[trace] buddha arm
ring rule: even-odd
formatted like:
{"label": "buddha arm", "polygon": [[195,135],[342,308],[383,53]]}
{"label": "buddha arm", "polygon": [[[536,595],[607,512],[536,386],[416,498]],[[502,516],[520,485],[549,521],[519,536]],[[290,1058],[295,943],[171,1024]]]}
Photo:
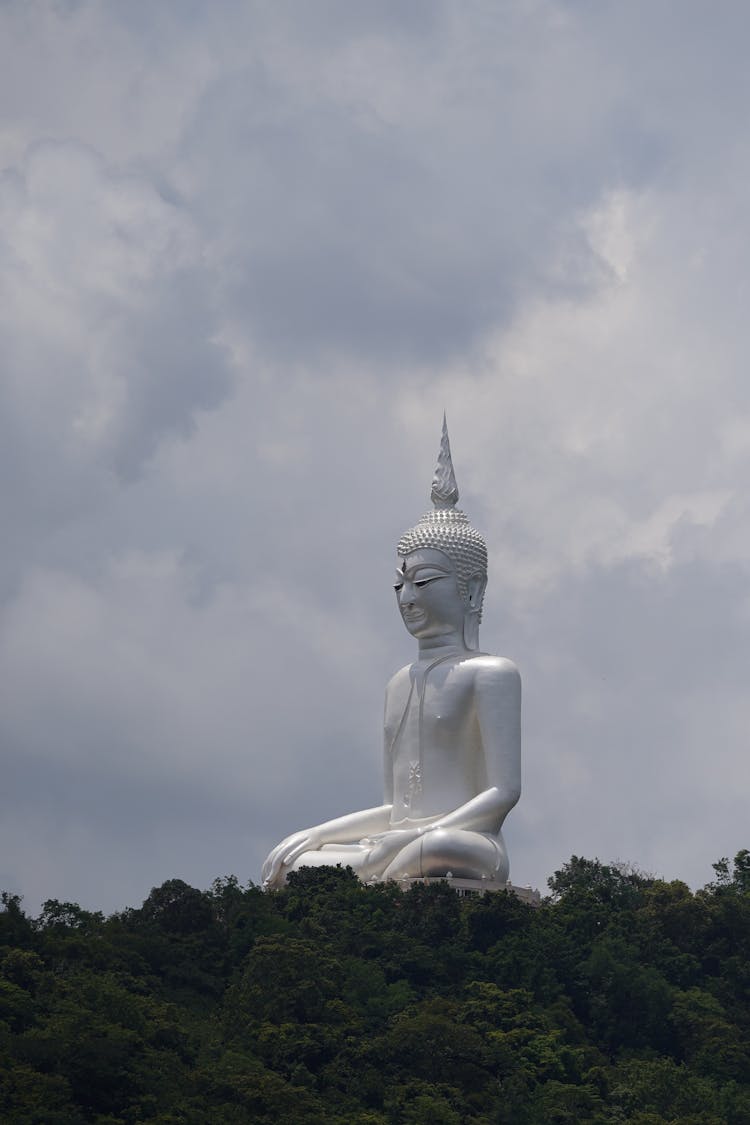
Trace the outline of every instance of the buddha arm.
{"label": "buddha arm", "polygon": [[321,838],[318,847],[328,843],[346,843],[357,842],[363,838],[386,830],[389,824],[391,811],[391,805],[380,806],[347,814],[316,826],[308,831]]}

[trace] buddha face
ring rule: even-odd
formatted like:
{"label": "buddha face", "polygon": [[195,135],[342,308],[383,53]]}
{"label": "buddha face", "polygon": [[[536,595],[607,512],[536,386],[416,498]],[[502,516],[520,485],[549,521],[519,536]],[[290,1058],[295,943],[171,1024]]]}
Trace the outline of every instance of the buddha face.
{"label": "buddha face", "polygon": [[439,550],[424,548],[412,552],[402,560],[394,587],[400,612],[405,625],[410,634],[419,639],[424,639],[452,635],[462,638],[466,606],[458,587],[455,570],[449,558]]}

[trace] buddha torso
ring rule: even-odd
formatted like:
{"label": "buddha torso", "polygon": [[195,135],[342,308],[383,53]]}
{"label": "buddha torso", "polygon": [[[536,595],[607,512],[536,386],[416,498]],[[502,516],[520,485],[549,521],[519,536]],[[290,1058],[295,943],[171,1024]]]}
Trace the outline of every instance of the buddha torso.
{"label": "buddha torso", "polygon": [[402,826],[439,816],[469,800],[487,786],[485,761],[474,701],[475,676],[480,667],[494,658],[464,652],[433,660],[421,660],[400,670],[391,680],[386,691],[385,724],[386,778],[390,772],[393,784],[391,825]]}

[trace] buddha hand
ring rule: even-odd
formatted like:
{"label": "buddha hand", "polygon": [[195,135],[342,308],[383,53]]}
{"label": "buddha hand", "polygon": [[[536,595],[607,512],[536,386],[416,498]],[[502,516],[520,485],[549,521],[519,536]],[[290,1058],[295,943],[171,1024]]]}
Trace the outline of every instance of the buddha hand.
{"label": "buddha hand", "polygon": [[273,885],[283,867],[289,866],[304,852],[318,850],[324,842],[320,833],[316,828],[310,828],[292,834],[281,841],[269,854],[263,866],[262,873],[262,881],[264,886]]}

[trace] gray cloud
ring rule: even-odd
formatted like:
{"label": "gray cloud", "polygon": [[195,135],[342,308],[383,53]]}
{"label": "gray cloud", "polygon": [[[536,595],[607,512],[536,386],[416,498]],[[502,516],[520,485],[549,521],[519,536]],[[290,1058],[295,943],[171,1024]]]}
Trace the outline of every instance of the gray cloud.
{"label": "gray cloud", "polygon": [[202,884],[227,871],[257,879],[264,852],[286,831],[377,799],[382,689],[390,673],[411,655],[391,600],[392,550],[400,532],[425,509],[443,407],[447,407],[463,503],[490,541],[491,573],[483,645],[518,659],[525,681],[525,795],[507,823],[515,881],[538,885],[573,852],[623,858],[699,885],[717,857],[746,845],[746,663],[750,425],[746,357],[747,10],[733,2],[718,16],[699,4],[357,4],[174,6],[40,3],[0,9],[0,491],[8,529],[0,569],[1,882],[36,903],[53,895],[107,910],[133,901],[172,875]]}

